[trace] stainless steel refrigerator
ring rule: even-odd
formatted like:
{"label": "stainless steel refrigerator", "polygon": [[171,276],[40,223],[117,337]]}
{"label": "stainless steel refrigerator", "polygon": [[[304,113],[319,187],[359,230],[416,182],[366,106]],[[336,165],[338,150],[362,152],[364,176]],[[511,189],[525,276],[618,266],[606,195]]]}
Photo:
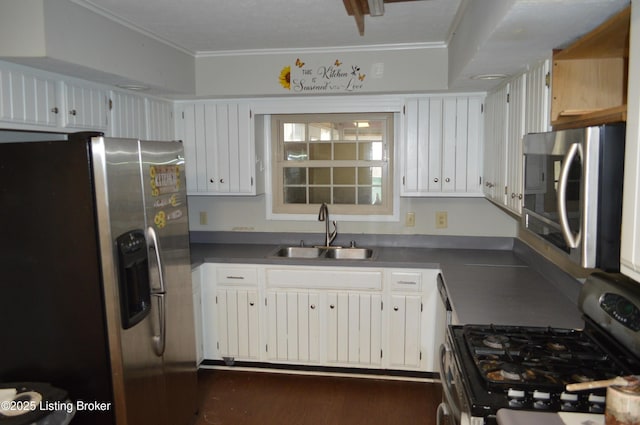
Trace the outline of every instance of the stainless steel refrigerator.
{"label": "stainless steel refrigerator", "polygon": [[160,142],[105,138],[98,134],[70,134],[67,141],[48,141],[44,134],[35,138],[43,141],[0,144],[0,382],[46,382],[67,391],[72,401],[111,403],[108,410],[78,410],[72,424],[91,424],[144,425],[149,424],[188,425],[197,413],[197,386],[193,302],[190,267],[187,204],[182,144],[178,142]]}

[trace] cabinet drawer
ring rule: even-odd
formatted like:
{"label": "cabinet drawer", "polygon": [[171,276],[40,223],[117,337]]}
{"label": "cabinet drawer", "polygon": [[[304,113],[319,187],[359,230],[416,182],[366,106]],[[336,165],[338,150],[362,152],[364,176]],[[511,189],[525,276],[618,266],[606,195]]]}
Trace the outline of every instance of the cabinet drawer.
{"label": "cabinet drawer", "polygon": [[218,284],[250,284],[254,285],[257,284],[257,271],[255,268],[235,267],[221,267],[216,269],[216,279]]}
{"label": "cabinet drawer", "polygon": [[392,290],[408,291],[417,292],[422,290],[422,274],[418,272],[392,272],[390,282]]}

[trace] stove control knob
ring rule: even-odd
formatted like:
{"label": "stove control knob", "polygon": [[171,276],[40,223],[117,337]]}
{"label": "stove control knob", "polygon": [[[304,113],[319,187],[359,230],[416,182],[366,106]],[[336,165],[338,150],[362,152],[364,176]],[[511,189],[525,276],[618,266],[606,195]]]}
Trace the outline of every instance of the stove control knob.
{"label": "stove control knob", "polygon": [[589,394],[588,398],[589,406],[589,413],[604,413],[605,409],[605,397],[594,394]]}
{"label": "stove control knob", "polygon": [[551,407],[551,397],[550,393],[536,390],[533,393],[533,408],[540,410],[549,410]]}
{"label": "stove control knob", "polygon": [[510,388],[508,391],[507,395],[509,398],[518,399],[524,399],[525,397],[525,391],[521,390],[517,390]]}
{"label": "stove control knob", "polygon": [[578,394],[569,393],[564,392],[560,395],[561,407],[561,411],[574,412],[579,410]]}
{"label": "stove control knob", "polygon": [[521,409],[526,407],[526,395],[525,391],[521,390],[517,390],[510,388],[507,393],[508,401],[508,407],[516,409]]}
{"label": "stove control knob", "polygon": [[535,390],[533,394],[533,399],[536,400],[550,400],[550,393],[546,392],[542,392],[537,390]]}

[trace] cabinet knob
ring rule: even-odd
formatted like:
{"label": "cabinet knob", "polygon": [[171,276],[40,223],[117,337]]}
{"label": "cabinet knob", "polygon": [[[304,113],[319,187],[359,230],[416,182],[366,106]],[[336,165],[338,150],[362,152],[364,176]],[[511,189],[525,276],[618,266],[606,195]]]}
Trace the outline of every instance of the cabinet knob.
{"label": "cabinet knob", "polygon": [[515,193],[511,193],[511,197],[513,200],[516,196],[516,194]]}
{"label": "cabinet knob", "polygon": [[334,303],[333,305],[332,303],[330,306],[330,309],[334,309],[335,307]]}
{"label": "cabinet knob", "polygon": [[519,194],[518,197],[519,200],[522,200],[523,198],[523,194]]}
{"label": "cabinet knob", "polygon": [[445,181],[445,182],[449,183],[450,182],[450,178],[446,178]]}
{"label": "cabinet knob", "polygon": [[312,309],[315,309],[316,308],[315,304],[314,304],[310,305],[311,310]]}
{"label": "cabinet knob", "polygon": [[438,178],[434,178],[434,182],[436,183],[440,181],[439,180]]}
{"label": "cabinet knob", "polygon": [[53,107],[52,109],[51,107],[51,112],[55,114],[58,114],[59,112],[59,111],[58,107]]}
{"label": "cabinet knob", "polygon": [[249,304],[250,306],[254,306],[255,303],[254,302],[250,302]]}
{"label": "cabinet knob", "polygon": [[398,306],[394,306],[393,309],[394,311],[398,311],[399,309],[399,307]]}
{"label": "cabinet knob", "polygon": [[77,115],[77,111],[74,109],[73,109],[69,111],[69,114],[73,116],[76,116]]}
{"label": "cabinet knob", "polygon": [[224,179],[221,178],[219,181],[222,185],[224,183]]}

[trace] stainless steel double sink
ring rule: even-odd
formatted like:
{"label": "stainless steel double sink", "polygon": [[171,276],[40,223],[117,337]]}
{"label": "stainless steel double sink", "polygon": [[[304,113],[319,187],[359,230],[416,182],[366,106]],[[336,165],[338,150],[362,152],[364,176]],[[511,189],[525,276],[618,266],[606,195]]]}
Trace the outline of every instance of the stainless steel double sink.
{"label": "stainless steel double sink", "polygon": [[368,248],[346,247],[335,247],[331,246],[327,247],[311,247],[290,246],[278,248],[270,257],[283,258],[319,259],[324,258],[335,259],[364,260],[373,258],[374,251]]}

